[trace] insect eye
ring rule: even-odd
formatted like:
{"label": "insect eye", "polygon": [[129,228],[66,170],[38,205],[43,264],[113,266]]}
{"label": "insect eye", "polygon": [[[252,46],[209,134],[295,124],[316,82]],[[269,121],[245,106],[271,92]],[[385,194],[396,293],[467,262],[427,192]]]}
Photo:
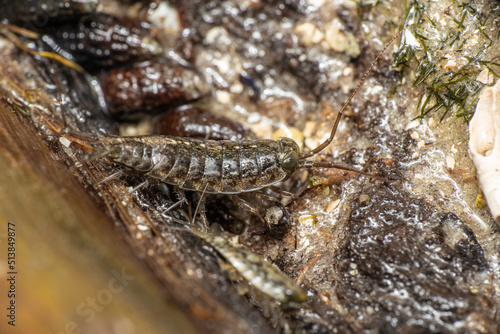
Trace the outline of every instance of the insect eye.
{"label": "insect eye", "polygon": [[287,153],[286,154],[283,158],[281,163],[281,167],[286,170],[293,170],[296,166],[299,160],[299,155],[298,153],[294,151],[291,151]]}

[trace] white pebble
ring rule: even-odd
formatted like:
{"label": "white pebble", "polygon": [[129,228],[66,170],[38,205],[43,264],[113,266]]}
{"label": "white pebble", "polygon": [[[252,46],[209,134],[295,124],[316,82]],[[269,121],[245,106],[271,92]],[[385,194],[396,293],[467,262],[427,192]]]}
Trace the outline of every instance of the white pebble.
{"label": "white pebble", "polygon": [[153,11],[149,17],[149,20],[154,26],[159,28],[168,33],[173,33],[175,34],[179,32],[181,28],[180,16],[176,9],[168,4],[168,3],[163,1],[159,3],[158,7]]}
{"label": "white pebble", "polygon": [[419,126],[420,125],[420,121],[418,120],[414,120],[412,121],[406,125],[405,130],[408,130],[413,129]]}
{"label": "white pebble", "polygon": [[428,121],[428,125],[431,129],[432,128],[436,127],[437,123],[433,117],[430,117]]}
{"label": "white pebble", "polygon": [[218,90],[220,91],[216,91],[216,97],[217,101],[218,101],[223,104],[227,104],[231,102],[231,96],[229,92]]}
{"label": "white pebble", "polygon": [[227,38],[228,37],[228,33],[224,27],[213,27],[207,32],[205,36],[205,40],[208,44],[212,44],[218,39],[221,37]]}
{"label": "white pebble", "polygon": [[492,73],[486,68],[477,76],[476,81],[480,82],[484,84],[492,84],[494,80],[494,77]]}
{"label": "white pebble", "polygon": [[299,35],[301,39],[305,46],[318,43],[322,41],[324,37],[324,35],[319,29],[318,30],[314,24],[307,22],[299,25],[295,27],[294,32],[298,35]]}
{"label": "white pebble", "polygon": [[451,156],[446,156],[446,164],[449,169],[453,169],[455,165],[455,159]]}
{"label": "white pebble", "polygon": [[305,124],[303,132],[304,137],[308,138],[312,136],[313,132],[316,128],[317,127],[317,123],[312,121],[307,121]]}
{"label": "white pebble", "polygon": [[230,87],[230,92],[233,93],[238,94],[242,92],[244,88],[242,84],[238,82],[234,84]]}
{"label": "white pebble", "polygon": [[329,204],[326,209],[326,212],[329,213],[330,213],[338,207],[340,202],[340,199],[338,199],[334,201],[329,203]]}
{"label": "white pebble", "polygon": [[63,136],[59,138],[59,141],[63,146],[68,147],[70,146],[72,142],[68,139],[65,137]]}

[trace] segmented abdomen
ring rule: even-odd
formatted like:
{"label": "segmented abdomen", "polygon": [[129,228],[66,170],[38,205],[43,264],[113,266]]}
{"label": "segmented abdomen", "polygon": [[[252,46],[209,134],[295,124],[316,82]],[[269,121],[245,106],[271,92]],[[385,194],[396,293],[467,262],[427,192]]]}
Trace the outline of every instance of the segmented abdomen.
{"label": "segmented abdomen", "polygon": [[224,193],[228,194],[252,191],[260,189],[275,183],[287,177],[287,173],[279,165],[279,143],[272,140],[215,141],[176,137],[154,136],[142,136],[140,137],[104,137],[100,139],[106,151],[103,155],[112,161],[129,167],[141,172],[146,176],[174,185],[186,190],[203,191],[210,193]]}

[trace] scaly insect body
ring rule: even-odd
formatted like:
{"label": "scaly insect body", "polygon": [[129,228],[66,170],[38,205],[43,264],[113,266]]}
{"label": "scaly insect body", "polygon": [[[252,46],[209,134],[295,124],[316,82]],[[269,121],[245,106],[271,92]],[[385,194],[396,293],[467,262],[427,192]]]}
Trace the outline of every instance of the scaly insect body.
{"label": "scaly insect body", "polygon": [[194,232],[206,241],[230,263],[242,277],[250,283],[254,287],[263,293],[283,303],[295,302],[300,303],[304,302],[307,298],[306,292],[298,286],[293,279],[286,276],[276,267],[267,262],[260,256],[252,252],[239,244],[235,244],[222,237],[208,234],[204,235]]}
{"label": "scaly insect body", "polygon": [[220,141],[164,136],[145,136],[129,137],[99,136],[98,146],[94,155],[105,157],[111,161],[131,168],[148,177],[191,191],[203,191],[210,193],[234,194],[258,190],[269,186],[286,179],[301,165],[299,161],[300,152],[298,146],[292,139],[283,137],[276,141],[267,139],[234,141],[224,140]]}
{"label": "scaly insect body", "polygon": [[305,160],[320,152],[332,142],[342,114],[370,72],[377,61],[393,40],[409,27],[408,26],[395,35],[378,55],[359,83],[353,93],[340,111],[336,119],[329,138],[311,151],[301,154],[298,145],[290,138],[281,137],[277,141],[261,139],[257,140],[230,141],[226,140],[218,141],[165,136],[141,136],[133,137],[99,136],[97,147],[94,157],[105,157],[114,162],[129,167],[145,176],[179,187],[180,189],[212,193],[235,194],[260,190],[287,179],[297,169],[308,167],[338,168],[364,173],[349,167],[326,162],[316,162]]}

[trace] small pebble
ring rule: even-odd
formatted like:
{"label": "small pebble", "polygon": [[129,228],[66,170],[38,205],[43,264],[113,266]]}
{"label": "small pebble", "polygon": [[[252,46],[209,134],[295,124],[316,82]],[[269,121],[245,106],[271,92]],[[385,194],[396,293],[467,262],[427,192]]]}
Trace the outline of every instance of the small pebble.
{"label": "small pebble", "polygon": [[486,68],[477,76],[476,81],[480,82],[484,84],[492,84],[494,81],[494,77],[492,73]]}
{"label": "small pebble", "polygon": [[302,41],[305,46],[318,43],[322,41],[324,37],[324,34],[311,23],[306,22],[295,27],[294,32],[298,35],[299,35]]}
{"label": "small pebble", "polygon": [[63,136],[62,135],[59,139],[59,141],[63,146],[68,147],[71,145],[71,141],[65,137]]}
{"label": "small pebble", "polygon": [[370,198],[369,196],[365,194],[361,194],[359,197],[359,201],[360,205],[365,206],[367,206],[369,203]]}
{"label": "small pebble", "polygon": [[314,215],[308,215],[306,216],[302,216],[298,218],[299,222],[302,224],[316,224],[317,222],[316,216]]}
{"label": "small pebble", "polygon": [[345,28],[342,22],[339,19],[335,18],[328,23],[325,28],[325,40],[328,46],[333,50],[337,52],[345,52],[352,57],[355,58],[361,53],[360,47],[356,40],[355,36],[351,33],[344,34]]}
{"label": "small pebble", "polygon": [[156,27],[160,29],[166,33],[177,34],[181,29],[182,25],[180,20],[180,16],[177,10],[166,2],[163,1],[159,3],[157,8],[155,8],[149,16],[149,21]]}
{"label": "small pebble", "polygon": [[342,71],[342,75],[346,77],[352,75],[354,71],[352,67],[345,67]]}
{"label": "small pebble", "polygon": [[429,128],[433,128],[436,127],[437,124],[434,118],[432,117],[430,117],[428,121],[428,124]]}
{"label": "small pebble", "polygon": [[212,44],[216,42],[219,38],[223,37],[224,39],[228,39],[229,34],[228,33],[225,28],[221,27],[213,27],[207,32],[205,36],[205,40],[208,44]]}
{"label": "small pebble", "polygon": [[413,129],[419,126],[420,125],[420,121],[418,120],[414,120],[412,121],[406,125],[405,129],[406,131],[412,129]]}
{"label": "small pebble", "polygon": [[229,92],[219,90],[215,93],[217,101],[223,104],[227,104],[231,102],[231,96]]}
{"label": "small pebble", "polygon": [[317,7],[321,7],[325,2],[325,0],[308,0],[307,2],[311,5]]}
{"label": "small pebble", "polygon": [[307,121],[304,126],[304,130],[302,132],[305,138],[310,138],[313,134],[313,132],[317,125],[317,123],[312,121]]}
{"label": "small pebble", "polygon": [[305,146],[306,144],[307,148],[312,149],[316,148],[320,144],[319,140],[314,138],[306,137],[305,142]]}
{"label": "small pebble", "polygon": [[238,82],[238,83],[233,84],[230,88],[230,92],[236,94],[242,93],[244,88],[242,84]]}
{"label": "small pebble", "polygon": [[320,299],[325,303],[329,303],[331,299],[330,294],[326,292],[322,292],[320,295]]}
{"label": "small pebble", "polygon": [[453,170],[453,169],[455,165],[455,159],[451,156],[446,156],[446,164],[449,169]]}
{"label": "small pebble", "polygon": [[457,65],[455,61],[451,59],[448,59],[446,64],[444,65],[444,69],[450,71],[456,71],[458,69]]}
{"label": "small pebble", "polygon": [[340,199],[338,199],[334,201],[329,203],[326,209],[326,212],[329,213],[330,213],[338,207],[340,202]]}

